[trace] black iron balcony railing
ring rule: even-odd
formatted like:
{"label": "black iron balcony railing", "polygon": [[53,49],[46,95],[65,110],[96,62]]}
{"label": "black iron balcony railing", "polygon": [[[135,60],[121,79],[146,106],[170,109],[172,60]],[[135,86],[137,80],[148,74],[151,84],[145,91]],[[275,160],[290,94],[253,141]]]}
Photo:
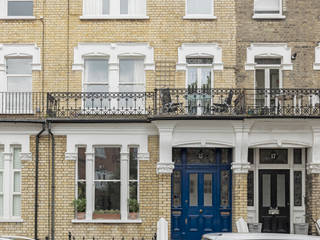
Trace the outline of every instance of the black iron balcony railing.
{"label": "black iron balcony railing", "polygon": [[0,118],[16,118],[15,114],[20,116],[20,118],[22,114],[24,119],[28,118],[33,119],[45,118],[46,108],[45,104],[47,96],[43,93],[39,92],[0,92]]}
{"label": "black iron balcony railing", "polygon": [[118,118],[141,118],[156,117],[213,116],[272,117],[320,117],[320,89],[195,89],[191,88],[187,89],[166,89],[157,89],[152,92],[123,92],[119,93],[107,92],[87,92],[83,93],[73,92],[58,92],[48,93],[47,100],[47,113],[48,117],[56,118],[77,119],[88,118],[93,119]]}

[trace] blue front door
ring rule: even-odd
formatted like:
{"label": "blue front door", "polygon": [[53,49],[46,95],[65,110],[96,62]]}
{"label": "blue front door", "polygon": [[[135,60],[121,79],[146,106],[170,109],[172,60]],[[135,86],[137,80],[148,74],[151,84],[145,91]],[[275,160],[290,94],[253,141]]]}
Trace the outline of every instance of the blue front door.
{"label": "blue front door", "polygon": [[171,235],[172,239],[195,240],[200,240],[203,234],[211,232],[227,232],[231,231],[231,173],[230,166],[232,155],[232,149],[196,148],[173,148],[173,160],[175,163],[175,169],[172,176],[172,207],[171,216],[172,220],[171,229]]}

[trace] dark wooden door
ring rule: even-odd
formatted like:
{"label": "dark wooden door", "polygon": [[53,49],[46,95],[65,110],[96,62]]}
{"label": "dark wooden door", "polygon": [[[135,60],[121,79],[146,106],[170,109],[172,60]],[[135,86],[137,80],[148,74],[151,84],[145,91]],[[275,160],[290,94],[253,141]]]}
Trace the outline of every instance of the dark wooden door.
{"label": "dark wooden door", "polygon": [[259,220],[262,224],[262,232],[279,233],[290,233],[290,174],[289,170],[259,170]]}

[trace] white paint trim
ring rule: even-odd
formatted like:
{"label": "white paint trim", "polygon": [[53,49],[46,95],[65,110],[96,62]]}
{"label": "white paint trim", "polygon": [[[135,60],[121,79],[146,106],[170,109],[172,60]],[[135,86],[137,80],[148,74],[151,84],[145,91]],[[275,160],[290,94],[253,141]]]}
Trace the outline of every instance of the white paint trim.
{"label": "white paint trim", "polygon": [[5,62],[7,57],[32,57],[32,70],[35,71],[41,71],[41,64],[40,59],[41,61],[40,54],[40,48],[35,44],[0,44],[0,72],[3,71],[5,72]]}
{"label": "white paint trim", "polygon": [[314,70],[320,70],[320,43],[318,43],[318,45],[315,49],[315,62],[313,66]]}
{"label": "white paint trim", "polygon": [[77,220],[75,219],[70,222],[75,223],[95,223],[93,224],[98,223],[106,224],[108,223],[113,224],[117,223],[115,224],[132,224],[139,223],[139,224],[143,222],[141,219],[131,220]]}
{"label": "white paint trim", "polygon": [[0,218],[0,223],[22,223],[25,221],[21,218]]}
{"label": "white paint trim", "polygon": [[255,19],[284,19],[287,17],[281,14],[254,14],[252,18]]}
{"label": "white paint trim", "polygon": [[157,165],[157,174],[172,174],[174,167],[174,163],[172,162],[158,162]]}
{"label": "white paint trim", "polygon": [[36,20],[36,17],[34,16],[2,16],[4,17],[0,17],[0,20]]}
{"label": "white paint trim", "polygon": [[79,19],[84,20],[105,20],[112,19],[127,20],[125,19],[132,20],[146,20],[151,18],[148,16],[140,15],[142,16],[136,15],[122,15],[104,16],[98,16],[100,15],[94,16],[83,16],[85,15],[79,17],[81,18]]}
{"label": "white paint trim", "polygon": [[211,4],[210,8],[211,10],[209,14],[188,14],[188,0],[185,0],[185,16],[182,18],[187,19],[216,19],[216,17],[214,15],[214,6],[215,0],[209,0]]}
{"label": "white paint trim", "polygon": [[217,17],[213,15],[187,15],[182,17],[184,18],[182,19],[189,20],[199,19],[206,20],[213,20],[217,19]]}
{"label": "white paint trim", "polygon": [[255,64],[255,58],[258,57],[277,58],[281,58],[282,60],[281,66],[281,70],[293,70],[293,66],[291,58],[291,48],[288,47],[286,43],[252,43],[250,47],[248,48],[247,49],[247,59],[245,67],[245,70],[255,70],[257,66],[257,64]]}
{"label": "white paint trim", "polygon": [[66,152],[65,155],[65,160],[76,161],[78,156],[79,155],[75,152],[70,153],[72,152]]}
{"label": "white paint trim", "polygon": [[178,62],[176,66],[176,70],[179,71],[186,71],[187,69],[187,65],[186,58],[189,57],[207,57],[213,58],[213,62],[212,66],[213,70],[223,70],[222,53],[222,49],[215,43],[183,43],[178,49]]}
{"label": "white paint trim", "polygon": [[84,71],[84,61],[85,57],[94,56],[96,57],[99,56],[109,57],[109,64],[118,65],[119,63],[119,57],[124,56],[137,57],[135,56],[144,57],[145,71],[149,70],[154,71],[155,69],[154,56],[154,49],[147,43],[79,43],[77,47],[74,48],[74,62],[72,66],[72,70],[79,71]]}

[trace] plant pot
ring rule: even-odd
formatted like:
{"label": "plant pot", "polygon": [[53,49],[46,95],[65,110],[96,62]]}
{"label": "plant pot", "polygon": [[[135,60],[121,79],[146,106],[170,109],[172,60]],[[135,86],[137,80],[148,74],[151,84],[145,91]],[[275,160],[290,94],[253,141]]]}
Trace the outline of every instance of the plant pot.
{"label": "plant pot", "polygon": [[108,214],[110,213],[93,213],[93,219],[121,219],[120,217],[120,213]]}
{"label": "plant pot", "polygon": [[139,212],[129,212],[128,219],[138,219],[139,214],[137,213]]}
{"label": "plant pot", "polygon": [[85,212],[77,212],[77,219],[85,219],[85,214],[86,216]]}

